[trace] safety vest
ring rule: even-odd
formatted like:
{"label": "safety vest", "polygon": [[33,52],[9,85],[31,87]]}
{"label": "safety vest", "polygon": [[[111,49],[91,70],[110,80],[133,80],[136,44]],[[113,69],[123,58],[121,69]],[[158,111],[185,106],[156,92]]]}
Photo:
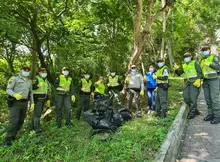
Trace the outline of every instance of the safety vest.
{"label": "safety vest", "polygon": [[84,78],[81,79],[82,84],[82,88],[85,88],[85,92],[90,92],[91,91],[91,87],[92,83],[90,80],[88,81]]}
{"label": "safety vest", "polygon": [[34,90],[33,89],[33,94],[47,94],[48,92],[49,85],[47,80],[45,78],[45,80],[39,76],[37,76],[38,84],[42,84],[41,85],[38,89]]}
{"label": "safety vest", "polygon": [[95,88],[95,92],[97,92],[101,94],[104,94],[105,92],[105,87],[104,83],[99,83],[104,81],[102,80],[100,80],[96,82],[95,85],[96,85]]}
{"label": "safety vest", "polygon": [[[158,77],[163,77],[163,72],[165,68],[168,69],[168,67],[167,66],[163,66],[163,67],[157,70],[156,75]],[[168,83],[168,80],[161,80],[157,79],[156,82],[159,83]]]}
{"label": "safety vest", "polygon": [[187,64],[188,63],[184,63],[182,67],[183,67],[184,73],[184,78],[188,80],[189,81],[195,81],[196,78],[197,80],[197,75],[198,77],[197,72],[195,66],[195,62],[197,61],[193,60],[191,62]]}
{"label": "safety vest", "polygon": [[119,85],[118,82],[118,78],[119,78],[117,74],[115,77],[109,76],[109,83],[107,84],[109,88],[110,87],[115,87]]}
{"label": "safety vest", "polygon": [[62,85],[62,87],[58,87],[57,90],[64,91],[69,91],[70,90],[70,86],[72,81],[72,78],[71,77],[67,77],[67,79],[64,75],[60,75],[59,80],[60,78],[60,83],[58,84]]}
{"label": "safety vest", "polygon": [[213,62],[213,58],[214,60],[215,54],[214,56],[213,54],[209,56],[201,61],[200,65],[202,69],[202,72],[204,76],[204,78],[208,79],[217,78],[218,76],[217,72],[216,70],[211,68],[208,66],[204,66],[204,62],[206,61],[210,64],[214,63]]}

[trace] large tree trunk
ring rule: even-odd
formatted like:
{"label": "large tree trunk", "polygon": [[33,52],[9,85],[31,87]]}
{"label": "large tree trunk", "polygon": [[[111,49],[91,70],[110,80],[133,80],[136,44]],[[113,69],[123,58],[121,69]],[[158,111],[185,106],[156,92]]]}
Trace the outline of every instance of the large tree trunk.
{"label": "large tree trunk", "polygon": [[131,58],[130,59],[128,66],[128,70],[132,64],[137,64],[138,61],[140,56],[141,56],[144,44],[146,40],[149,36],[151,32],[151,27],[152,25],[155,21],[161,14],[169,9],[173,4],[173,2],[169,2],[165,4],[163,8],[158,11],[154,16],[153,13],[152,14],[154,0],[148,0],[148,8],[146,14],[145,25],[141,31],[140,27],[141,29],[143,10],[143,0],[138,0],[137,7],[137,11],[133,21],[134,27],[134,46]]}
{"label": "large tree trunk", "polygon": [[[166,31],[166,12],[163,12],[162,17],[162,37],[161,48],[160,57],[163,58],[164,58],[164,54],[165,48],[164,50],[165,44],[165,40],[164,36]],[[162,8],[165,6],[165,0],[161,0]]]}

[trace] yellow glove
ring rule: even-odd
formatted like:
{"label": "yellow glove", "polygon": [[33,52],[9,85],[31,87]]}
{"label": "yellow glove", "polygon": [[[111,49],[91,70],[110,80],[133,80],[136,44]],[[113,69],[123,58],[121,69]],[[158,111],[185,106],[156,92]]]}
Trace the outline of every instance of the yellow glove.
{"label": "yellow glove", "polygon": [[47,100],[45,104],[45,105],[47,108],[51,106],[51,101],[49,100]]}
{"label": "yellow glove", "polygon": [[85,92],[86,90],[86,88],[81,88],[81,91]]}
{"label": "yellow glove", "polygon": [[75,102],[75,96],[73,94],[71,97],[72,102]]}
{"label": "yellow glove", "polygon": [[157,86],[154,91],[156,92],[157,90]]}
{"label": "yellow glove", "polygon": [[144,96],[144,90],[141,90],[140,93],[141,96]]}
{"label": "yellow glove", "polygon": [[192,84],[196,87],[199,88],[201,86],[201,82],[200,79],[198,79]]}
{"label": "yellow glove", "polygon": [[128,83],[130,79],[129,77],[126,77],[125,82]]}
{"label": "yellow glove", "polygon": [[94,93],[92,91],[91,96],[92,97],[94,97]]}
{"label": "yellow glove", "polygon": [[29,112],[33,112],[35,104],[31,104],[29,111]]}
{"label": "yellow glove", "polygon": [[15,100],[21,100],[22,98],[22,94],[21,96],[22,92],[18,92],[20,93],[14,93],[13,97],[17,99]]}
{"label": "yellow glove", "polygon": [[173,69],[176,70],[180,67],[176,64],[174,64]]}
{"label": "yellow glove", "polygon": [[209,64],[207,60],[204,61],[204,66],[209,66],[210,64],[210,62]]}
{"label": "yellow glove", "polygon": [[43,81],[42,83],[41,81],[38,85],[38,87],[43,87],[44,85]]}
{"label": "yellow glove", "polygon": [[144,75],[144,80],[147,81],[147,77],[145,76]]}
{"label": "yellow glove", "polygon": [[156,75],[153,75],[153,78],[154,80],[158,78],[157,77]]}

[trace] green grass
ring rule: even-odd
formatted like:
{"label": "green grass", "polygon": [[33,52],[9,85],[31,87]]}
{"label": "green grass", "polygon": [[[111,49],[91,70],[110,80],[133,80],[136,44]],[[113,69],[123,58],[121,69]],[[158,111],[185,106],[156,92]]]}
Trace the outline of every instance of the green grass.
{"label": "green grass", "polygon": [[[18,140],[14,142],[11,147],[4,147],[0,146],[0,155],[1,161],[42,161],[71,162],[75,161],[80,162],[94,162],[109,161],[118,162],[124,161],[135,162],[152,161],[155,157],[155,155],[166,136],[171,124],[179,110],[180,104],[183,98],[179,94],[179,88],[180,90],[182,85],[179,80],[178,82],[172,82],[172,86],[169,90],[169,106],[168,117],[165,119],[158,119],[154,117],[145,115],[141,118],[135,119],[125,124],[112,136],[111,140],[104,142],[99,141],[98,138],[91,139],[89,135],[91,130],[90,126],[86,123],[82,121],[78,122],[74,120],[75,128],[62,127],[61,129],[57,129],[54,121],[42,123],[42,128],[46,131],[40,136],[36,136],[35,132],[27,132],[27,122],[22,131],[18,135]],[[1,141],[5,135],[6,134],[1,134]],[[142,103],[145,108],[146,103]]]}

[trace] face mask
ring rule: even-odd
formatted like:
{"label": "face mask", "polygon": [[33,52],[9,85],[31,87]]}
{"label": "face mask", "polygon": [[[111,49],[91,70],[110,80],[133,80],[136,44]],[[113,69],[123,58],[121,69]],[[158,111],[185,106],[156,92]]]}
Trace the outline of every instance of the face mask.
{"label": "face mask", "polygon": [[69,73],[69,71],[62,71],[63,75],[67,76]]}
{"label": "face mask", "polygon": [[205,56],[209,55],[209,52],[208,51],[204,51],[203,50],[202,55]]}
{"label": "face mask", "polygon": [[164,64],[161,62],[159,62],[158,65],[158,67],[162,67]]}
{"label": "face mask", "polygon": [[90,75],[84,75],[85,79],[89,79],[90,77]]}
{"label": "face mask", "polygon": [[111,76],[115,76],[115,72],[113,72],[112,71]]}
{"label": "face mask", "polygon": [[185,62],[190,62],[191,60],[191,58],[189,57],[187,57],[185,58],[184,59]]}
{"label": "face mask", "polygon": [[42,73],[41,76],[42,78],[46,78],[47,77],[47,73]]}
{"label": "face mask", "polygon": [[134,75],[136,73],[136,69],[132,69],[131,71]]}
{"label": "face mask", "polygon": [[30,75],[30,72],[22,71],[22,76],[27,77]]}
{"label": "face mask", "polygon": [[155,70],[153,68],[149,68],[149,72],[153,72]]}

